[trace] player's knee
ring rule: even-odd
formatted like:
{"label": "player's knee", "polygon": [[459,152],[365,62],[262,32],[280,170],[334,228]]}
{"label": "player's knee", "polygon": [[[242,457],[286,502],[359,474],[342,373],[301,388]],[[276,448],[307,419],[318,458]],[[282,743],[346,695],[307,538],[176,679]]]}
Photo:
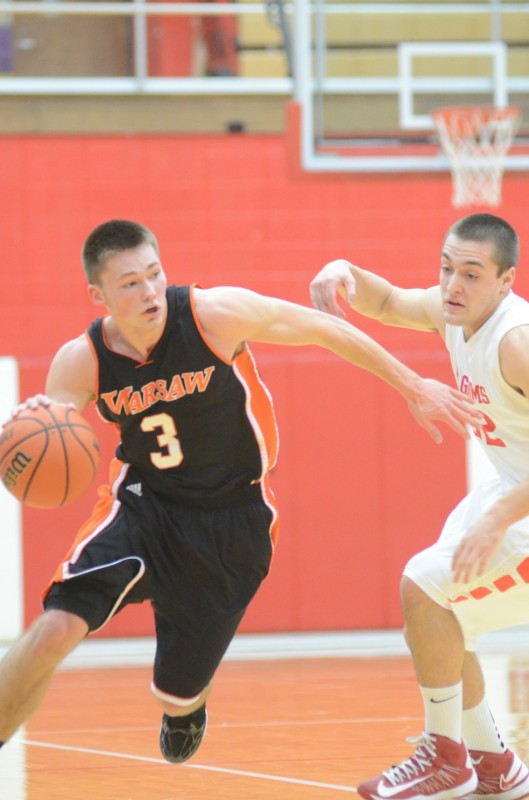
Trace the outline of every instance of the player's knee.
{"label": "player's knee", "polygon": [[404,618],[406,622],[432,605],[433,601],[416,583],[404,575],[401,581],[401,605]]}
{"label": "player's knee", "polygon": [[52,610],[45,613],[35,621],[28,633],[33,658],[52,664],[60,661],[68,655],[86,635],[88,631],[88,626],[81,618],[67,612],[56,610]]}

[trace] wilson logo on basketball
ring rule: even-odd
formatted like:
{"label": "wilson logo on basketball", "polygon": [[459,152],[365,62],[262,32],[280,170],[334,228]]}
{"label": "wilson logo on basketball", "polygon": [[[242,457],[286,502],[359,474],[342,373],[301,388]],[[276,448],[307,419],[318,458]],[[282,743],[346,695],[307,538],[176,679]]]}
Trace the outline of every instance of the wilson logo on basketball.
{"label": "wilson logo on basketball", "polygon": [[99,450],[96,436],[92,427],[72,405],[49,401],[45,405],[40,403],[33,406],[23,403],[18,413],[5,422],[0,441],[0,481],[17,500],[29,506],[45,509],[55,509],[75,501],[86,491],[97,473],[99,461]]}
{"label": "wilson logo on basketball", "polygon": [[14,487],[18,480],[32,460],[33,459],[21,451],[18,451],[3,474],[2,479],[7,488]]}

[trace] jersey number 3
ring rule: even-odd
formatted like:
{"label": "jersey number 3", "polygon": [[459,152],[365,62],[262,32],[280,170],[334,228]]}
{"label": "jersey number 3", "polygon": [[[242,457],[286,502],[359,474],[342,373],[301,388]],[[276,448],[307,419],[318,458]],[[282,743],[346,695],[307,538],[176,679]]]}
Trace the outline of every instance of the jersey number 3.
{"label": "jersey number 3", "polygon": [[165,452],[150,452],[150,458],[155,467],[162,469],[167,469],[179,466],[183,460],[183,455],[180,443],[177,436],[177,430],[173,418],[169,415],[165,413],[161,413],[145,417],[141,420],[141,430],[145,432],[161,431],[157,436],[157,442],[160,448],[165,448]]}

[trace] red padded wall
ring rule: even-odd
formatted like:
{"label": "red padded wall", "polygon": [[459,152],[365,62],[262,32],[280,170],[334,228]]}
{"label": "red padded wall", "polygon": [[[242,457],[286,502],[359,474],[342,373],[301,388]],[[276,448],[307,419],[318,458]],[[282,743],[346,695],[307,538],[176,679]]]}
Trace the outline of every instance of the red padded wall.
{"label": "red padded wall", "polygon": [[[78,256],[84,238],[96,224],[113,217],[130,217],[151,226],[159,236],[164,266],[171,281],[239,285],[308,304],[308,283],[319,266],[341,255],[380,272],[404,286],[436,283],[442,234],[460,214],[450,206],[450,178],[446,175],[299,176],[288,164],[286,141],[280,136],[162,137],[3,137],[0,142],[3,167],[0,176],[2,283],[0,352],[19,358],[23,397],[42,389],[47,366],[60,343],[77,335],[93,317]],[[447,512],[465,490],[464,444],[448,429],[443,446],[436,446],[411,418],[402,399],[378,380],[318,349],[255,346],[261,371],[275,398],[281,437],[280,461],[272,479],[282,509],[282,532],[273,568],[242,625],[245,631],[317,630],[400,626],[398,578],[408,556],[434,539]],[[81,501],[57,512],[24,510],[24,545],[27,621],[39,611],[39,593],[96,497],[95,485]],[[357,323],[420,373],[451,381],[447,357],[437,336],[382,328],[359,317]],[[526,175],[505,177],[503,214],[518,228],[524,244],[528,237]],[[144,635],[152,632],[149,606],[124,611],[101,635]],[[90,414],[86,415],[97,425],[106,461],[115,446],[114,435]],[[528,285],[521,265],[518,289]]]}

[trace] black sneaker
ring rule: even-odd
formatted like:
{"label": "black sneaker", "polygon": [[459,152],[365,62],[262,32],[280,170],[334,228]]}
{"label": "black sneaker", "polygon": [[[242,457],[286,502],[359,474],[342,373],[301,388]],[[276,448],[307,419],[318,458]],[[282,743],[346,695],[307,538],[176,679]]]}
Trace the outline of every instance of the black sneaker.
{"label": "black sneaker", "polygon": [[173,717],[163,714],[160,735],[160,749],[165,759],[172,763],[182,763],[188,760],[199,748],[207,726],[207,713],[204,705],[188,716]]}

